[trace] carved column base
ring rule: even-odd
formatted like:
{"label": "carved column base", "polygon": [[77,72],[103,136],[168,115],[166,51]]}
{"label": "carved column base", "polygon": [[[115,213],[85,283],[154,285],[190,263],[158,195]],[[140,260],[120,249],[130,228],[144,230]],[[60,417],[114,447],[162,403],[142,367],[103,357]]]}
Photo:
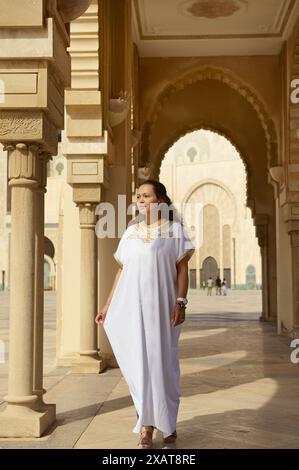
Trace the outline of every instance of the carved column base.
{"label": "carved column base", "polygon": [[0,433],[1,437],[10,438],[39,437],[41,437],[46,430],[55,422],[56,416],[56,405],[45,405],[46,409],[41,412],[31,409],[26,406],[17,406],[8,404],[5,410],[0,414]]}
{"label": "carved column base", "polygon": [[101,373],[105,371],[108,365],[106,361],[102,358],[95,354],[94,356],[88,355],[84,355],[81,354],[76,358],[76,362],[72,365],[71,369],[72,373],[87,374],[97,374]]}
{"label": "carved column base", "polygon": [[119,368],[118,362],[117,361],[113,353],[113,352],[111,353],[102,353],[101,356],[106,362],[107,363],[107,367],[112,368]]}
{"label": "carved column base", "polygon": [[264,313],[262,312],[259,318],[259,321],[264,322],[272,322],[277,323],[277,317],[275,316],[268,316]]}
{"label": "carved column base", "polygon": [[57,404],[49,404],[44,402],[43,397],[43,396],[46,392],[46,390],[44,389],[42,390],[34,390],[34,392],[37,397],[37,399],[34,405],[34,409],[39,412],[45,412],[51,410],[52,413],[54,413],[54,419],[55,421],[56,405]]}
{"label": "carved column base", "polygon": [[292,272],[293,294],[293,323],[292,334],[294,339],[299,338],[298,333],[299,335],[299,220],[294,223],[287,224],[289,231],[291,241],[292,263]]}

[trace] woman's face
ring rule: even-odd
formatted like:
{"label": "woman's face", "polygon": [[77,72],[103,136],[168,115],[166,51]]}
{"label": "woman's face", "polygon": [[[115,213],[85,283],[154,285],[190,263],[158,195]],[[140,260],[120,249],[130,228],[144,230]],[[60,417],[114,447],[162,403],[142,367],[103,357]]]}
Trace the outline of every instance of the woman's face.
{"label": "woman's face", "polygon": [[140,213],[146,215],[151,214],[152,216],[155,211],[154,209],[156,208],[159,202],[162,202],[156,197],[153,186],[150,184],[144,184],[139,187],[137,193],[137,206]]}

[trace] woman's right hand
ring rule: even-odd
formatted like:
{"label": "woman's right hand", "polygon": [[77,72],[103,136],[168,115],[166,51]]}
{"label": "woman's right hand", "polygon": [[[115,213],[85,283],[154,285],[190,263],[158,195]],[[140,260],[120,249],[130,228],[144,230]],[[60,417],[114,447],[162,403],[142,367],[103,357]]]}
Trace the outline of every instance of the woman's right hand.
{"label": "woman's right hand", "polygon": [[97,315],[95,319],[95,322],[98,324],[103,324],[109,307],[110,306],[105,304],[103,308],[101,310]]}

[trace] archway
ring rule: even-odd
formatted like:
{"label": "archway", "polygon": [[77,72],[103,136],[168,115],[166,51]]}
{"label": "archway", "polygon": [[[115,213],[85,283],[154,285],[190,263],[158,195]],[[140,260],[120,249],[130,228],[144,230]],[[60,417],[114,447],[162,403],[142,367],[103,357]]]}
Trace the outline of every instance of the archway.
{"label": "archway", "polygon": [[[189,264],[190,287],[200,288],[203,280],[200,274],[203,261],[210,256],[216,260],[221,279],[226,279],[227,287],[231,288],[231,279],[235,280],[233,288],[243,289],[246,287],[244,274],[248,263],[258,265],[258,276],[260,280],[261,264],[260,251],[257,241],[250,210],[246,206],[246,172],[239,154],[227,139],[214,132],[201,129],[184,136],[177,141],[166,154],[161,165],[160,176],[161,182],[165,184],[171,198],[178,206],[182,216],[192,233],[196,248],[195,255]],[[188,152],[190,148],[197,149],[196,159],[190,160]]]}
{"label": "archway", "polygon": [[[268,168],[277,164],[277,135],[274,124],[263,102],[255,91],[231,72],[223,69],[206,66],[179,77],[166,85],[153,101],[152,108],[144,118],[143,131],[142,164],[148,167],[150,177],[159,178],[161,163],[166,152],[182,135],[197,129],[207,129],[223,135],[236,147],[245,165],[247,176],[247,206],[251,208],[257,235],[262,252],[263,288],[263,305],[261,318],[266,319],[277,317],[277,295],[276,276],[269,273],[276,273],[276,235],[275,204],[273,190],[268,178]],[[271,276],[271,290],[269,288]]]}
{"label": "archway", "polygon": [[[264,104],[256,92],[248,85],[227,69],[204,66],[191,71],[187,74],[176,77],[172,83],[167,84],[153,102],[152,107],[144,122],[142,141],[142,164],[150,165],[152,174],[159,165],[154,165],[157,159],[161,161],[163,154],[171,144],[188,131],[203,127],[214,130],[228,138],[241,151],[245,166],[250,157],[250,146],[245,147],[244,136],[242,130],[246,129],[249,115],[252,114],[252,123],[260,132],[265,145],[264,157],[269,167],[277,164],[277,135],[274,124]],[[172,105],[177,106],[181,101],[180,113],[168,113]],[[162,129],[159,124],[167,116],[168,127]],[[156,139],[157,129],[162,131],[163,138]],[[188,101],[188,107],[184,106],[184,102]],[[249,138],[251,129],[247,129]],[[232,120],[236,124],[236,128],[232,124]]]}
{"label": "archway", "polygon": [[200,271],[200,283],[202,286],[204,281],[206,286],[207,285],[207,281],[210,277],[215,281],[216,278],[219,274],[220,273],[217,262],[214,257],[208,257],[202,262],[202,267]]}

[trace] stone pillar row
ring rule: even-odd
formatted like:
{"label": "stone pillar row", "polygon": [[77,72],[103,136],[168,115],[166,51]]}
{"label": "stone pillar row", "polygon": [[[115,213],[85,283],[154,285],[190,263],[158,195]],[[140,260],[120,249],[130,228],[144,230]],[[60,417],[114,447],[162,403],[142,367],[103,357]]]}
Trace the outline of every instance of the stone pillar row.
{"label": "stone pillar row", "polygon": [[269,277],[268,254],[268,229],[267,216],[256,216],[255,220],[256,234],[261,252],[262,274],[262,310],[260,318],[261,321],[266,321],[270,318],[269,297]]}
{"label": "stone pillar row", "polygon": [[287,230],[290,236],[292,267],[291,265],[292,275],[292,302],[293,308],[292,317],[292,328],[291,335],[294,339],[299,337],[299,221],[297,220],[295,221],[287,221]]}
{"label": "stone pillar row", "polygon": [[8,394],[5,398],[7,407],[0,417],[0,435],[7,437],[18,437],[21,429],[22,436],[40,436],[44,431],[55,419],[55,405],[45,405],[42,398],[44,392],[43,385],[43,297],[44,231],[44,196],[46,184],[46,166],[49,155],[43,152],[39,145],[32,143],[16,143],[4,147],[8,152],[9,170],[9,184],[11,188],[11,273],[10,306],[9,373]]}
{"label": "stone pillar row", "polygon": [[[40,437],[46,429],[55,419],[55,405],[45,405],[43,399],[43,305],[44,235],[44,196],[46,188],[46,164],[51,155],[57,155],[58,131],[65,128],[64,115],[64,92],[71,87],[71,58],[68,52],[70,44],[69,23],[79,17],[90,7],[92,12],[94,3],[90,0],[33,0],[22,0],[22,2],[1,2],[0,35],[2,39],[0,51],[0,71],[2,87],[2,98],[0,102],[0,142],[7,147],[9,164],[9,184],[11,188],[11,268],[9,368],[9,382],[6,408],[0,415],[0,437]],[[81,122],[78,113],[73,121]],[[90,120],[96,128],[99,121]]]}
{"label": "stone pillar row", "polygon": [[97,345],[97,327],[95,321],[95,315],[97,311],[97,239],[95,235],[95,227],[97,218],[95,213],[96,203],[78,203],[81,234],[80,255],[81,262],[80,267],[80,343],[79,360],[73,367],[73,372],[90,373],[97,373],[102,372],[103,362],[99,357]]}
{"label": "stone pillar row", "polygon": [[279,262],[278,270],[279,286],[279,294],[278,298],[279,312],[278,332],[294,338],[299,338],[299,198],[298,183],[299,175],[297,165],[290,165],[286,166],[280,165],[269,168],[270,181],[274,188],[276,203],[277,245],[277,250]]}

